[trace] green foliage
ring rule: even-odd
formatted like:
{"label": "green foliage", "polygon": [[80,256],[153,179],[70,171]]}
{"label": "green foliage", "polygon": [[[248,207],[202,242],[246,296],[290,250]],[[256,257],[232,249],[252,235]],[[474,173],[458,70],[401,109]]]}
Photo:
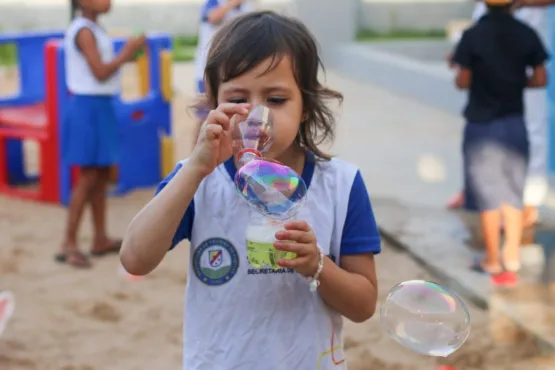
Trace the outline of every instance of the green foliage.
{"label": "green foliage", "polygon": [[367,29],[365,30],[360,30],[357,35],[357,40],[362,41],[388,41],[395,40],[418,39],[446,39],[446,34],[444,30],[413,30],[407,29],[405,30],[401,29],[395,30],[388,32],[383,32]]}
{"label": "green foliage", "polygon": [[[173,39],[173,57],[175,62],[185,62],[194,60],[195,51],[197,43],[197,37],[178,36]],[[17,62],[17,51],[15,45],[11,44],[0,44],[0,66],[14,66]]]}
{"label": "green foliage", "polygon": [[16,64],[17,58],[17,52],[16,48],[14,44],[0,44],[0,66],[11,66]]}

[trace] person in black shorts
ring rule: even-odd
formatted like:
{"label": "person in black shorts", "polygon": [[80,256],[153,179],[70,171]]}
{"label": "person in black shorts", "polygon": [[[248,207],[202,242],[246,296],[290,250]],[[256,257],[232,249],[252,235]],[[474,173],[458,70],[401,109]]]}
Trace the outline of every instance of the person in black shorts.
{"label": "person in black shorts", "polygon": [[[464,195],[467,203],[480,213],[481,224],[486,250],[485,260],[476,262],[476,267],[497,277],[506,271],[515,272],[520,268],[519,249],[522,233],[523,194],[529,155],[527,133],[525,125],[523,96],[525,88],[544,87],[547,81],[547,74],[544,64],[549,57],[537,33],[530,27],[514,18],[511,13],[512,0],[485,0],[489,12],[464,33],[454,53],[453,62],[459,67],[456,79],[456,86],[461,89],[469,89],[468,101],[463,114],[467,122],[464,130],[463,149],[465,184]],[[505,227],[505,240],[501,257],[500,250],[500,222],[502,217]]]}

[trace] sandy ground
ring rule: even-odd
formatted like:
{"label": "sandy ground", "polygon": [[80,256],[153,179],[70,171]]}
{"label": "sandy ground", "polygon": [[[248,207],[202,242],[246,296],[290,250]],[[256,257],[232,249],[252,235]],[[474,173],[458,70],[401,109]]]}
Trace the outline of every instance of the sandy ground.
{"label": "sandy ground", "polygon": [[[14,290],[17,301],[16,313],[0,341],[0,370],[36,369],[45,370],[180,369],[183,301],[185,287],[188,246],[186,242],[170,253],[159,268],[146,278],[136,281],[125,280],[118,272],[119,264],[116,255],[95,260],[93,270],[80,271],[54,263],[53,256],[60,246],[66,213],[61,207],[0,197],[0,287]],[[466,345],[450,358],[441,360],[417,355],[397,345],[381,328],[378,315],[363,324],[346,323],[345,344],[350,370],[432,370],[437,363],[454,365],[458,369],[527,369],[525,365],[517,365],[521,359],[538,355],[538,347],[493,312],[487,313],[471,306],[473,331]],[[384,251],[377,259],[381,301],[389,288],[404,280],[431,278],[407,256],[385,244]],[[152,196],[153,190],[134,192],[127,197],[110,199],[109,229],[112,235],[121,236],[132,217]],[[185,96],[177,96],[174,105],[174,123],[178,157],[184,157],[190,149],[191,120],[186,110],[191,101]],[[82,227],[81,247],[85,250],[89,248],[92,239],[88,213]],[[4,77],[0,89],[9,87],[13,77]],[[134,88],[132,77],[125,86]]]}

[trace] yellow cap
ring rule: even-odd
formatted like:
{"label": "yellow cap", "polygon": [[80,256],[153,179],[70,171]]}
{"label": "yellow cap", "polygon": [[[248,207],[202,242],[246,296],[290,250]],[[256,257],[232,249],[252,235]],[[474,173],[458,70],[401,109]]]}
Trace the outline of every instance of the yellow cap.
{"label": "yellow cap", "polygon": [[484,0],[485,3],[489,5],[497,6],[508,5],[512,3],[512,0]]}

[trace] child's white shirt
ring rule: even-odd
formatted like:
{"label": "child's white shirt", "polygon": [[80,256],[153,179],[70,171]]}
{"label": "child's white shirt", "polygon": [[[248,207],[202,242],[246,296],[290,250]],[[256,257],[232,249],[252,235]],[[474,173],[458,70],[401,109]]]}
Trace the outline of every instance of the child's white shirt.
{"label": "child's white shirt", "polygon": [[[210,175],[203,180],[175,235],[173,246],[185,238],[191,241],[185,308],[183,370],[241,370],[245,369],[286,370],[330,370],[345,369],[342,335],[342,316],[328,307],[317,293],[310,292],[306,279],[294,271],[282,269],[276,272],[266,267],[258,269],[251,267],[247,259],[246,230],[250,213],[249,206],[238,194],[232,179],[236,168],[231,160],[220,166]],[[295,219],[306,220],[316,234],[319,245],[325,254],[338,264],[342,254],[380,253],[380,238],[365,185],[357,167],[338,159],[325,162],[308,161],[302,175],[308,185],[307,201]],[[185,162],[180,162],[174,172],[159,186],[159,193]]]}
{"label": "child's white shirt", "polygon": [[239,8],[230,10],[219,24],[213,24],[207,21],[208,14],[211,10],[220,6],[230,0],[206,0],[201,13],[201,22],[198,34],[198,39],[195,57],[195,75],[198,81],[202,81],[204,76],[204,71],[207,60],[212,38],[220,27],[224,23],[237,16],[254,10],[253,4],[249,1],[244,1]]}
{"label": "child's white shirt", "polygon": [[107,63],[113,60],[115,56],[112,39],[106,31],[96,23],[82,17],[78,17],[73,20],[69,28],[66,32],[64,40],[65,58],[66,83],[70,92],[74,94],[85,95],[98,95],[107,96],[116,95],[120,90],[120,80],[118,72],[114,73],[111,77],[104,81],[97,80],[92,71],[84,56],[77,46],[75,38],[80,30],[84,28],[90,29],[96,40],[97,46],[103,63]]}

